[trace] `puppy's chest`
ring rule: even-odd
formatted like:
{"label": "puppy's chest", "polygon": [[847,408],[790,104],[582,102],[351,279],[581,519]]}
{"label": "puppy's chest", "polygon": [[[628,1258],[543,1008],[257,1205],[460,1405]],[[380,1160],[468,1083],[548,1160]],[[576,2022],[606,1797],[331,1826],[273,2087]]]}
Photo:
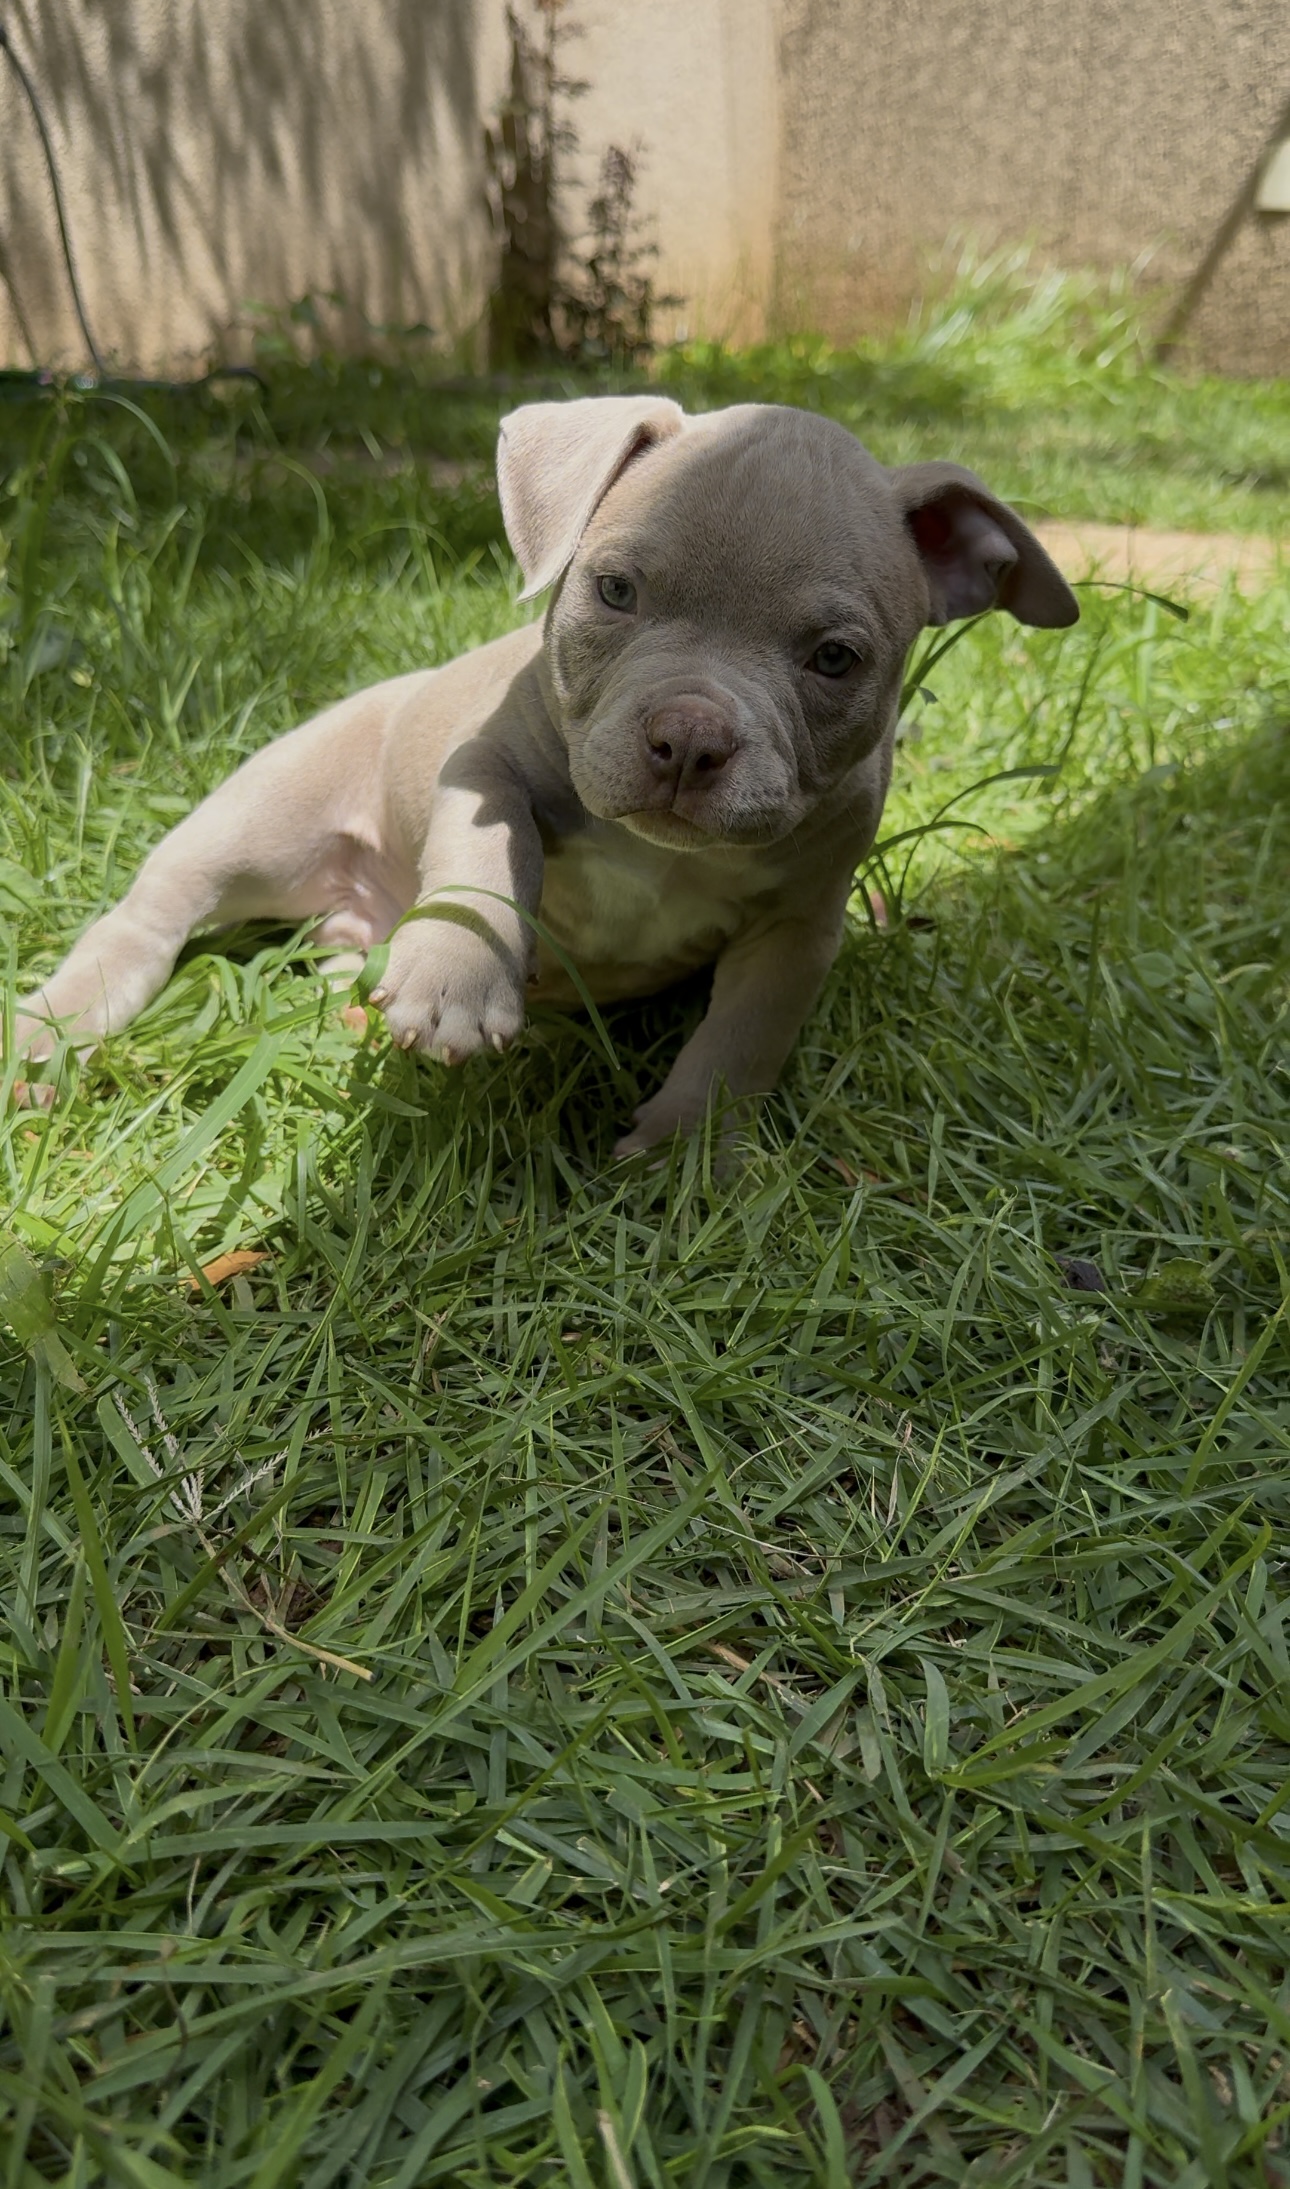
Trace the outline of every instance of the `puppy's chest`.
{"label": "puppy's chest", "polygon": [[[647,992],[711,961],[746,922],[753,898],[766,886],[753,853],[732,849],[709,854],[674,852],[650,845],[612,824],[594,823],[547,853],[540,913],[543,923],[578,967],[595,999],[602,1001]],[[570,1001],[577,994],[555,955],[540,944],[536,999]]]}

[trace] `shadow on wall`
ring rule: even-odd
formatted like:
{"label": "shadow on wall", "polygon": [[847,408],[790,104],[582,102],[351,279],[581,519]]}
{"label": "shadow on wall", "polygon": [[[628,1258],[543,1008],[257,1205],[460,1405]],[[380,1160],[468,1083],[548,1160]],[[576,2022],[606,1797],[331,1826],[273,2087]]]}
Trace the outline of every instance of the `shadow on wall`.
{"label": "shadow on wall", "polygon": [[[479,317],[492,249],[477,117],[491,102],[500,49],[488,0],[311,0],[223,0],[218,10],[160,0],[73,0],[56,10],[39,0],[16,0],[7,19],[11,38],[38,90],[54,145],[88,318],[106,355],[131,368],[237,348],[254,299],[331,295],[358,332],[423,325],[450,341]],[[73,365],[83,360],[37,128],[13,71],[0,65],[0,279],[0,340],[9,360]]]}

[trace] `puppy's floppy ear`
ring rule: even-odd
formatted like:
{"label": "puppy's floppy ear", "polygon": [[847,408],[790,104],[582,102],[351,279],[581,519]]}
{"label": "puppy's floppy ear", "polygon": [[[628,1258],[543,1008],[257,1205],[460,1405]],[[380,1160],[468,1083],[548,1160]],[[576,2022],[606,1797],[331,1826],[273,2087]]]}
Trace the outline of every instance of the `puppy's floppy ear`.
{"label": "puppy's floppy ear", "polygon": [[934,461],[898,468],[889,474],[907,526],[922,561],[931,593],[931,624],[941,624],[1000,606],[1024,624],[1046,627],[1068,626],[1079,619],[1079,605],[1059,570],[1015,512],[994,497],[974,473],[952,462]]}
{"label": "puppy's floppy ear", "polygon": [[528,599],[554,582],[567,566],[594,511],[617,478],[639,453],[679,432],[686,421],[681,408],[669,399],[652,397],[592,397],[565,402],[527,404],[503,418],[500,429],[497,472],[505,529],[526,580],[521,599]]}

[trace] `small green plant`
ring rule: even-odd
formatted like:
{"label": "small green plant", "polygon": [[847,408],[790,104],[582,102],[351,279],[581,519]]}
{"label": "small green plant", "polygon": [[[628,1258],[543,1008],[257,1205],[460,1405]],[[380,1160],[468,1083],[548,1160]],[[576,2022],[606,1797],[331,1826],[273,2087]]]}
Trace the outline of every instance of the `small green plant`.
{"label": "small green plant", "polygon": [[678,307],[680,297],[657,294],[647,263],[657,255],[657,244],[640,239],[637,209],[638,155],[611,145],[602,158],[598,190],[588,207],[589,244],[581,256],[575,256],[576,277],[561,288],[559,300],[566,354],[575,362],[606,364],[621,372],[647,364],[654,354],[654,316],[657,310]]}
{"label": "small green plant", "polygon": [[537,34],[513,6],[506,12],[512,58],[508,94],[486,141],[499,241],[498,273],[489,305],[489,356],[494,365],[529,367],[558,361],[578,367],[610,366],[621,372],[647,363],[654,351],[654,311],[682,300],[656,295],[648,265],[658,247],[639,232],[639,152],[611,144],[601,157],[597,188],[587,208],[585,247],[579,252],[561,222],[560,164],[578,145],[568,105],[589,87],[563,72],[562,46],[578,34],[578,25],[563,13],[561,0],[533,0],[540,14]]}
{"label": "small green plant", "polygon": [[499,244],[498,272],[489,303],[489,360],[495,365],[531,366],[551,358],[557,353],[556,314],[559,297],[559,263],[562,244],[556,211],[556,167],[559,154],[576,143],[571,123],[563,115],[562,102],[577,96],[586,87],[562,73],[559,50],[571,27],[561,20],[560,0],[534,0],[540,17],[537,36],[513,5],[506,10],[511,59],[509,89],[495,125],[486,131],[485,146],[492,183]]}

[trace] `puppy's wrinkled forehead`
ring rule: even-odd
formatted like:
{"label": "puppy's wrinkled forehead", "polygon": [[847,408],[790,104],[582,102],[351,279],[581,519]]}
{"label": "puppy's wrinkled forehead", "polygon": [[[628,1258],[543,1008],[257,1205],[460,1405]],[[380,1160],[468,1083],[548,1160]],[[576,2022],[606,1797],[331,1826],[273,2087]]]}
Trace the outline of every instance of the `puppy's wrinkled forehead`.
{"label": "puppy's wrinkled forehead", "polygon": [[843,600],[885,619],[906,610],[915,557],[885,471],[842,426],[811,414],[770,406],[747,406],[694,419],[686,432],[642,455],[614,484],[586,531],[579,559],[643,577],[659,610],[777,624],[782,618],[819,612],[828,622]]}

